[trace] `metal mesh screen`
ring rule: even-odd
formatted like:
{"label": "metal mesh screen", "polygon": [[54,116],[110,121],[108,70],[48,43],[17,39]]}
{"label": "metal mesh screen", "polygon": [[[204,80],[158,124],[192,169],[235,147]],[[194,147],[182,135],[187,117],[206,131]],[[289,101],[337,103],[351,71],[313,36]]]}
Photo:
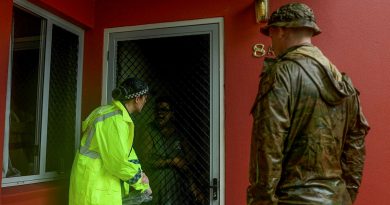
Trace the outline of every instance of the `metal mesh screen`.
{"label": "metal mesh screen", "polygon": [[[141,114],[132,116],[136,128],[135,149],[148,176],[153,190],[153,201],[149,204],[209,204],[210,164],[210,38],[208,34],[127,41],[121,41],[117,43],[116,74],[116,86],[128,77],[137,77],[147,82],[152,91]],[[156,99],[161,96],[169,96],[172,101],[171,106],[174,117],[170,128],[158,127],[156,120]],[[145,153],[149,148],[150,152]]]}
{"label": "metal mesh screen", "polygon": [[78,36],[59,27],[54,25],[53,29],[50,77],[49,102],[47,141],[46,171],[52,171],[69,172],[73,160],[75,131],[76,109],[77,78],[78,46]]}

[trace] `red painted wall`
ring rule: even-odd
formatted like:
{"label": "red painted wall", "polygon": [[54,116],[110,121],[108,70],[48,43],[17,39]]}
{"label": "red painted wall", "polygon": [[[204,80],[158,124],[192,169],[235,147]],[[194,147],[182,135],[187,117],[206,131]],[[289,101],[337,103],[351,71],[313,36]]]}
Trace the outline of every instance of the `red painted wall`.
{"label": "red painted wall", "polygon": [[[269,45],[270,41],[258,32],[260,24],[255,24],[253,0],[216,0],[212,1],[206,0],[191,1],[171,0],[161,1],[95,0],[95,18],[92,24],[84,19],[82,10],[77,10],[74,5],[78,5],[81,1],[70,5],[61,0],[39,0],[49,4],[53,8],[67,15],[71,15],[77,21],[84,22],[85,27],[94,27],[87,31],[85,37],[85,46],[83,82],[83,117],[95,107],[100,104],[101,92],[102,68],[103,29],[113,27],[216,17],[224,17],[225,26],[224,34],[225,40],[225,105],[226,113],[225,124],[226,156],[226,205],[240,205],[245,204],[245,192],[248,182],[248,165],[251,127],[252,119],[249,113],[256,92],[262,60],[252,57],[251,47],[256,43],[264,43]],[[390,9],[390,2],[378,0],[362,0],[358,1],[350,0],[339,1],[327,0],[318,1],[302,0],[314,9],[318,20],[318,24],[324,32],[312,41],[337,65],[340,70],[349,74],[352,78],[356,87],[360,90],[363,109],[371,125],[372,129],[367,139],[367,155],[362,186],[355,205],[364,205],[368,204],[383,205],[387,204],[387,197],[390,193],[387,183],[390,179],[390,175],[386,174],[390,171],[390,141],[387,137],[390,127],[385,124],[390,118],[390,109],[387,108],[390,103],[390,69],[390,55],[389,49],[390,23],[387,13]],[[5,79],[6,63],[2,60],[8,52],[3,46],[4,38],[1,33],[0,38],[0,65],[1,79]],[[4,126],[4,96],[0,100],[0,132]],[[272,10],[290,1],[286,0],[270,0]],[[5,95],[4,81],[0,81],[0,97]],[[1,9],[0,16],[5,16]]]}
{"label": "red painted wall", "polygon": [[[11,33],[12,15],[12,0],[0,0],[0,31],[1,29],[0,36],[0,157],[0,161],[2,161],[3,145],[4,134],[5,118],[6,98],[6,94],[8,74],[8,70],[9,54]],[[2,162],[0,166],[2,169]],[[1,183],[1,178],[0,181]],[[1,189],[0,192],[1,194]]]}
{"label": "red painted wall", "polygon": [[94,14],[95,0],[56,0],[28,0],[28,1],[45,9],[55,14],[56,15],[68,20],[77,25],[86,28],[92,28],[94,24]]}
{"label": "red painted wall", "polygon": [[67,193],[68,187],[63,185],[63,182],[55,182],[41,183],[22,186],[17,186],[13,187],[3,188],[1,199],[1,203],[0,204],[5,205],[68,205],[67,198],[68,198]]}

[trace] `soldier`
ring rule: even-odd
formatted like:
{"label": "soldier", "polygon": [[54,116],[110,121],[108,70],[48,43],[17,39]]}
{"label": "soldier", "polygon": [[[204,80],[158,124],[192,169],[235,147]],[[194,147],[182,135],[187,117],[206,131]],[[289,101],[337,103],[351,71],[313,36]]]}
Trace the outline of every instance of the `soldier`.
{"label": "soldier", "polygon": [[322,53],[319,49],[311,44],[311,37],[321,33],[312,11],[307,5],[300,3],[292,3],[280,7],[277,11],[273,12],[266,26],[261,28],[260,32],[271,38],[276,58],[265,60],[260,82],[259,89],[252,111],[254,121],[252,135],[249,177],[250,185],[247,191],[247,201],[249,205],[278,204],[303,204],[348,205],[353,203],[356,197],[361,180],[365,155],[365,147],[364,143],[369,127],[361,109],[358,93],[347,75],[341,73]]}

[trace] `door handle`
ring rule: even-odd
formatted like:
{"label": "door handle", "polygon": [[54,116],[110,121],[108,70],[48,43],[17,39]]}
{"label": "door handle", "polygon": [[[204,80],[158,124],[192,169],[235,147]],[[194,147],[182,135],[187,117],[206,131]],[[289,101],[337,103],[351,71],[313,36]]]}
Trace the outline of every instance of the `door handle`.
{"label": "door handle", "polygon": [[212,189],[212,196],[213,200],[217,200],[218,198],[218,180],[217,178],[213,178],[212,183],[213,184],[208,187]]}

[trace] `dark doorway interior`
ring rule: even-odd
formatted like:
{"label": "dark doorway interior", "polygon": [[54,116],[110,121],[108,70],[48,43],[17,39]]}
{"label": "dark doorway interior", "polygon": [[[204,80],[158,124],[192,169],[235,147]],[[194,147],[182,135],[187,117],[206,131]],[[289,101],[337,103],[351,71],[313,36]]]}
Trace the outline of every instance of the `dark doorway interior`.
{"label": "dark doorway interior", "polygon": [[[166,169],[176,169],[175,175],[182,175],[186,180],[178,181],[186,191],[180,191],[175,194],[171,194],[176,189],[168,183],[177,180],[167,172],[160,171],[158,175],[149,174],[152,188],[161,189],[153,181],[165,186],[166,191],[154,191],[154,204],[209,204],[210,162],[210,83],[211,79],[210,70],[210,36],[207,34],[197,35],[122,41],[117,42],[116,73],[116,85],[120,84],[124,79],[131,76],[141,78],[150,84],[151,94],[142,114],[134,116],[136,135],[134,147],[141,160],[145,164],[145,159],[151,159],[143,156],[142,151],[147,145],[144,135],[150,124],[155,118],[156,99],[162,96],[170,96],[174,109],[174,124],[181,136],[181,142],[183,142],[186,156],[184,157],[186,169],[180,169],[173,165],[162,167]],[[160,158],[172,156],[171,149],[177,145],[173,144],[160,151]],[[154,141],[154,149],[163,149],[165,145],[159,148],[155,146],[161,142]],[[150,170],[145,170],[153,173],[155,169],[151,168]]]}

